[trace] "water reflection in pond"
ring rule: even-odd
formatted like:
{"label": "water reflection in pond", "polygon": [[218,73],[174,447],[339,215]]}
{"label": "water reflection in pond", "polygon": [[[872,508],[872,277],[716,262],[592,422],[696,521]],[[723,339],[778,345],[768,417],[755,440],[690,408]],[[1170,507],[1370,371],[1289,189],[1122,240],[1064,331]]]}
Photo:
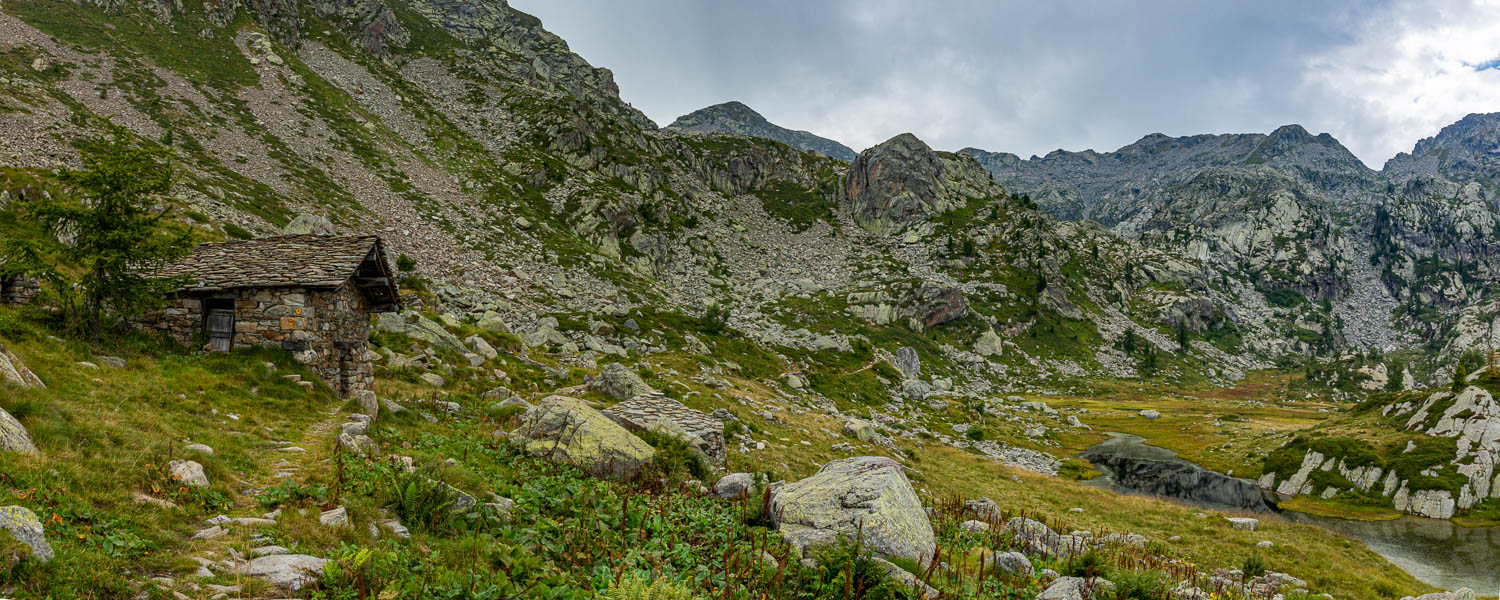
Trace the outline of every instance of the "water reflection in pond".
{"label": "water reflection in pond", "polygon": [[[1420,580],[1443,589],[1471,588],[1482,595],[1494,594],[1500,587],[1500,527],[1464,528],[1448,521],[1410,517],[1390,521],[1364,522],[1320,517],[1284,510],[1281,515],[1290,521],[1317,525],[1362,541],[1371,549]],[[1119,492],[1154,495],[1204,507],[1225,510],[1273,510],[1276,498],[1246,489],[1254,483],[1206,470],[1166,449],[1147,445],[1142,437],[1110,432],[1111,438],[1086,450],[1081,455],[1106,474],[1087,483],[1092,486]]]}

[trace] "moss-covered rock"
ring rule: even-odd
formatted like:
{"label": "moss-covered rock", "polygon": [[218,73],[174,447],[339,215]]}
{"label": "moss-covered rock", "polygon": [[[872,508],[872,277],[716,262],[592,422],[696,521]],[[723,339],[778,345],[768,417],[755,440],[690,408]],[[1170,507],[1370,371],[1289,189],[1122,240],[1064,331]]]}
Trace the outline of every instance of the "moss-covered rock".
{"label": "moss-covered rock", "polygon": [[557,462],[573,464],[596,476],[628,478],[634,475],[655,456],[652,447],[581,400],[562,396],[549,396],[526,412],[519,427],[510,434],[512,440],[523,445],[527,452]]}
{"label": "moss-covered rock", "polygon": [[786,538],[800,549],[837,543],[840,539],[853,540],[858,536],[863,546],[879,555],[924,561],[931,558],[935,542],[932,526],[917,496],[897,462],[886,457],[856,457],[828,462],[816,475],[781,487],[771,499],[770,514],[777,516],[778,528]]}

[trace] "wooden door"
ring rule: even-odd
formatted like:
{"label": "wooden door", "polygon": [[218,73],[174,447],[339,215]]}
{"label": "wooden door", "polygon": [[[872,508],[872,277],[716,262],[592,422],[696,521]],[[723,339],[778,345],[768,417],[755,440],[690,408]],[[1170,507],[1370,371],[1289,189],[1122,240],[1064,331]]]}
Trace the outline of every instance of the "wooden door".
{"label": "wooden door", "polygon": [[211,309],[208,315],[208,332],[213,351],[228,352],[232,347],[234,333],[235,315],[234,311],[229,309]]}

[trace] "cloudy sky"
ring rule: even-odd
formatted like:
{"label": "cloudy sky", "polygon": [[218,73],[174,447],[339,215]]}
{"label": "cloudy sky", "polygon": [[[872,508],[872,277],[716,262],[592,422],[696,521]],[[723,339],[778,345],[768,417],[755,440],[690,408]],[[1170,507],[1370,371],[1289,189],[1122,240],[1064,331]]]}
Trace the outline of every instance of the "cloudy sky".
{"label": "cloudy sky", "polygon": [[1298,123],[1315,133],[1330,132],[1373,168],[1469,112],[1500,112],[1500,0],[1437,2],[1308,2],[1304,1],[1057,2],[978,0],[931,2],[875,0],[512,0],[512,5],[537,16],[591,63],[613,69],[623,97],[663,125],[697,108],[729,100],[743,101],[777,124],[830,137],[859,150],[909,130],[939,149],[975,147],[1030,156],[1057,149],[1109,151],[1156,131],[1170,135],[1270,131],[1281,124]]}

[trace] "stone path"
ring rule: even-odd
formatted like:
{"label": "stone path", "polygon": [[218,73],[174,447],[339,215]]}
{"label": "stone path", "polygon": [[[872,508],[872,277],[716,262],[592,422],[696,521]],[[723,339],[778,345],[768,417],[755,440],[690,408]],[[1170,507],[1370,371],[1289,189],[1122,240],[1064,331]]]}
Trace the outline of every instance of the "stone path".
{"label": "stone path", "polygon": [[[260,529],[275,527],[282,514],[281,508],[268,513],[258,505],[258,494],[263,488],[282,484],[308,469],[332,469],[332,460],[311,449],[331,447],[346,421],[342,412],[335,409],[307,429],[298,440],[271,441],[256,458],[250,471],[241,473],[246,486],[233,500],[233,505],[220,514],[200,523],[199,528],[176,552],[184,561],[198,564],[197,572],[181,578],[155,577],[143,583],[165,591],[175,599],[202,598],[221,599],[238,597],[243,589],[250,588],[248,578],[258,578],[270,584],[272,593],[294,591],[319,580],[324,562],[321,558],[293,553],[285,547],[274,545]],[[226,575],[234,579],[231,585],[208,584],[201,580]],[[247,540],[251,549],[248,556],[235,549]]]}

